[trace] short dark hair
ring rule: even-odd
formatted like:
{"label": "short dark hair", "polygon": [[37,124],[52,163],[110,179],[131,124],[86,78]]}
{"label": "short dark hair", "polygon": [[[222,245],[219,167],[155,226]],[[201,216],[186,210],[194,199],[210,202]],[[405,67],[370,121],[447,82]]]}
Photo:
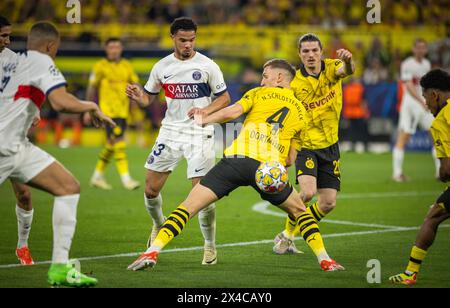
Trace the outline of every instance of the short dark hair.
{"label": "short dark hair", "polygon": [[41,40],[55,40],[59,38],[59,32],[55,26],[51,23],[43,21],[42,22],[38,22],[36,23],[32,26],[28,35],[28,40],[40,41]]}
{"label": "short dark hair", "polygon": [[172,23],[170,27],[170,32],[173,36],[174,35],[180,30],[197,32],[197,24],[191,19],[193,18],[185,17],[180,17],[175,19]]}
{"label": "short dark hair", "polygon": [[3,16],[0,15],[0,29],[7,26],[11,26],[11,24],[7,18]]}
{"label": "short dark hair", "polygon": [[425,90],[430,89],[434,89],[444,91],[450,91],[450,74],[447,72],[441,69],[433,69],[427,73],[421,78],[420,82],[420,86]]}
{"label": "short dark hair", "polygon": [[105,47],[106,46],[110,43],[113,42],[118,42],[122,43],[122,40],[120,38],[116,37],[110,37],[112,38],[108,38],[105,43]]}
{"label": "short dark hair", "polygon": [[268,61],[263,65],[263,69],[267,67],[282,69],[286,71],[290,74],[291,78],[291,80],[295,77],[296,73],[296,71],[294,67],[287,61],[283,59],[272,59]]}
{"label": "short dark hair", "polygon": [[418,43],[422,43],[427,44],[427,41],[425,39],[421,38],[417,38],[414,40],[414,44],[412,45],[416,46]]}
{"label": "short dark hair", "polygon": [[322,44],[318,36],[312,33],[307,33],[299,38],[298,43],[298,47],[299,51],[301,48],[301,44],[304,42],[318,42],[320,49],[323,49]]}

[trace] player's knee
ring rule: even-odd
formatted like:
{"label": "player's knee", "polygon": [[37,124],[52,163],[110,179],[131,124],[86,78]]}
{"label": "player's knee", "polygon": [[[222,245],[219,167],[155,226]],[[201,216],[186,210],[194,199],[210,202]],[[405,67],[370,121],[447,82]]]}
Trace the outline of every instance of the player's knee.
{"label": "player's knee", "polygon": [[157,198],[160,192],[161,191],[159,191],[148,185],[146,185],[145,192],[145,194],[146,198],[151,199]]}
{"label": "player's knee", "polygon": [[316,192],[313,190],[303,190],[300,194],[300,196],[303,202],[310,202],[313,198]]}
{"label": "player's knee", "polygon": [[27,208],[31,206],[31,191],[27,189],[25,189],[17,193],[17,200],[19,204],[21,207],[25,207]]}
{"label": "player's knee", "polygon": [[336,206],[336,200],[334,199],[326,199],[328,200],[323,200],[319,205],[321,210],[325,213],[328,213],[332,211]]}
{"label": "player's knee", "polygon": [[56,194],[58,196],[63,196],[80,194],[81,190],[81,188],[80,183],[74,178],[70,178],[72,179],[65,181],[67,182],[62,183],[59,190]]}

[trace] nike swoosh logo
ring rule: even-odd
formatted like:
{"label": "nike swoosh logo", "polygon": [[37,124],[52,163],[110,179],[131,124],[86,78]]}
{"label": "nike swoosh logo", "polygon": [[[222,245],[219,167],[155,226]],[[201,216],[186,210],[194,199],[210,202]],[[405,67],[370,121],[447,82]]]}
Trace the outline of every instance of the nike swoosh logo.
{"label": "nike swoosh logo", "polygon": [[164,79],[167,79],[171,77],[172,76],[173,76],[173,74],[171,75],[166,75],[168,76],[164,75],[164,77],[163,75]]}
{"label": "nike swoosh logo", "polygon": [[196,173],[201,171],[205,169],[206,168],[202,168],[200,169],[195,169],[195,171]]}

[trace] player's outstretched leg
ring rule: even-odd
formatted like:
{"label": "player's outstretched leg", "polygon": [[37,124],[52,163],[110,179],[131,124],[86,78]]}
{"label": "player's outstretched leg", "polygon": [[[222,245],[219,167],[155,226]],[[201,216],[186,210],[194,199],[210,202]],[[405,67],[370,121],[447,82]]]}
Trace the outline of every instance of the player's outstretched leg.
{"label": "player's outstretched leg", "polygon": [[302,236],[307,244],[315,254],[321,267],[325,271],[330,271],[345,270],[345,268],[329,257],[325,248],[323,240],[317,223],[312,214],[307,212],[297,192],[294,189],[286,201],[278,206],[290,215],[296,217],[296,224],[299,228],[301,236]]}

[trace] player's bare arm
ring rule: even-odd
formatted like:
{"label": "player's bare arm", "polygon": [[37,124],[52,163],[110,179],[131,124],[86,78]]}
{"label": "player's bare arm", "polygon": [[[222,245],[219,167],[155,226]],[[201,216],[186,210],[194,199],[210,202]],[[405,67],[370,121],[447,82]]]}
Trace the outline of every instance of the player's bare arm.
{"label": "player's bare arm", "polygon": [[130,100],[131,100],[137,103],[138,105],[142,107],[146,107],[153,103],[157,95],[154,95],[146,93],[140,85],[136,84],[128,84],[126,88],[126,93]]}
{"label": "player's bare arm", "polygon": [[199,110],[194,114],[194,119],[196,124],[201,125],[206,125],[216,123],[223,123],[232,120],[236,119],[244,113],[243,107],[239,104],[235,104],[225,108],[206,116]]}
{"label": "player's bare arm", "polygon": [[292,145],[292,141],[291,144],[288,156],[286,159],[286,167],[288,167],[292,166],[295,162],[298,154],[298,150]]}
{"label": "player's bare arm", "polygon": [[440,158],[441,164],[439,172],[439,179],[443,182],[445,183],[450,181],[450,158]]}
{"label": "player's bare arm", "polygon": [[65,87],[61,87],[54,90],[49,94],[49,99],[50,103],[54,109],[58,112],[73,113],[82,113],[89,112],[93,122],[94,126],[98,127],[104,124],[108,124],[114,127],[115,125],[114,121],[102,113],[97,105],[93,102],[85,101],[81,101],[71,94],[67,92]]}
{"label": "player's bare arm", "polygon": [[204,116],[206,116],[218,111],[228,106],[231,100],[229,93],[227,91],[221,95],[214,100],[210,105],[204,108],[193,108],[188,112],[188,116],[189,118],[193,118],[195,113],[199,114],[200,113]]}
{"label": "player's bare arm", "polygon": [[342,78],[353,74],[355,70],[355,65],[353,61],[352,54],[351,52],[345,49],[341,49],[337,50],[337,55],[339,59],[343,61],[344,65],[336,71],[336,76]]}
{"label": "player's bare arm", "polygon": [[424,99],[418,93],[414,84],[412,80],[409,80],[405,82],[405,87],[407,92],[408,91],[411,96],[424,108],[427,109],[427,107]]}

